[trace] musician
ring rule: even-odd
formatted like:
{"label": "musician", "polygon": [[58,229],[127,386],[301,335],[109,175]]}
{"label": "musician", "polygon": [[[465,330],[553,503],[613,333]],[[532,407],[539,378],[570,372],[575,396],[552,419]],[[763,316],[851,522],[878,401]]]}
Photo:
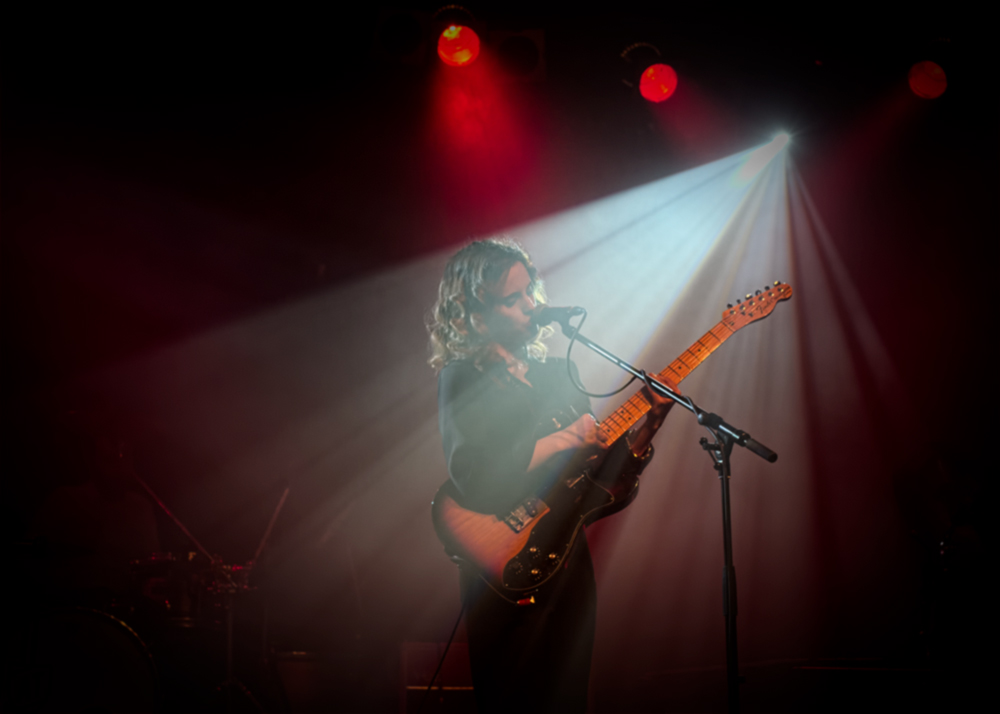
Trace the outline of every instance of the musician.
{"label": "musician", "polygon": [[[542,282],[525,249],[509,239],[489,239],[471,243],[456,253],[447,264],[429,324],[432,366],[439,371],[439,423],[448,467],[456,498],[465,509],[502,516],[527,495],[540,493],[560,475],[572,456],[595,454],[638,475],[652,457],[650,442],[674,402],[644,392],[652,407],[642,426],[609,449],[608,437],[598,428],[587,397],[575,388],[568,375],[566,359],[547,357],[543,340],[552,328],[540,328],[532,322],[532,311],[546,300]],[[585,538],[581,533],[561,572],[528,605],[520,605],[493,589],[470,567],[459,568],[476,700],[480,712],[581,712],[586,710],[588,681],[595,630],[596,592],[593,567]]]}

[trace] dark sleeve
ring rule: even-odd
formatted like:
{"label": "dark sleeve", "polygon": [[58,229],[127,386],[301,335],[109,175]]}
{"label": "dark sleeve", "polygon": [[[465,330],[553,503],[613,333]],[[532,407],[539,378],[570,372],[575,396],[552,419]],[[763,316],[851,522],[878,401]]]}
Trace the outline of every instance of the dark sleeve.
{"label": "dark sleeve", "polygon": [[[578,369],[574,361],[569,361],[569,369],[572,374],[572,381],[567,380],[566,394],[566,398],[576,411],[581,417],[585,412],[595,416],[588,396],[579,390],[575,385],[579,385],[585,388],[581,381]],[[565,374],[566,368],[562,365],[566,365],[566,360],[561,358],[553,361],[559,365],[559,369],[561,373]]]}
{"label": "dark sleeve", "polygon": [[500,513],[531,492],[526,473],[533,453],[536,439],[533,420],[528,416],[524,397],[518,390],[491,375],[480,372],[473,364],[456,362],[446,366],[439,375],[439,424],[450,478],[458,490],[465,507],[482,512]]}

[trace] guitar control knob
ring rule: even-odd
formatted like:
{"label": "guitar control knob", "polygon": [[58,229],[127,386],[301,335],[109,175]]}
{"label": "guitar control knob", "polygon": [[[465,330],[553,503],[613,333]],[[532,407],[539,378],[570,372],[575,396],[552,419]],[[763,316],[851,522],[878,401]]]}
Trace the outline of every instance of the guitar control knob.
{"label": "guitar control knob", "polygon": [[522,564],[518,561],[512,561],[509,566],[510,572],[515,575],[520,575],[524,569]]}
{"label": "guitar control knob", "polygon": [[549,560],[554,561],[558,559],[558,554],[554,552],[552,552],[548,554],[548,556]]}
{"label": "guitar control knob", "polygon": [[530,573],[533,578],[537,579],[541,576],[541,572],[538,568],[535,568],[531,569]]}
{"label": "guitar control knob", "polygon": [[538,549],[536,546],[532,546],[528,548],[530,554],[536,554],[538,553]]}

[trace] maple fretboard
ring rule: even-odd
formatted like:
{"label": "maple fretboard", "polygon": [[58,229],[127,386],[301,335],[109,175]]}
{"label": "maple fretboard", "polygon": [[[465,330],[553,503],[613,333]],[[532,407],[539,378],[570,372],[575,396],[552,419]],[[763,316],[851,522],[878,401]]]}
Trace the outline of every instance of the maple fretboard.
{"label": "maple fretboard", "polygon": [[[661,379],[668,379],[678,384],[739,329],[770,314],[778,302],[789,299],[792,295],[791,286],[777,282],[773,285],[746,297],[746,302],[738,301],[736,307],[729,307],[723,313],[722,320],[697,340],[676,359],[655,376]],[[599,424],[600,428],[608,435],[611,442],[616,441],[637,423],[650,410],[651,406],[640,390]]]}

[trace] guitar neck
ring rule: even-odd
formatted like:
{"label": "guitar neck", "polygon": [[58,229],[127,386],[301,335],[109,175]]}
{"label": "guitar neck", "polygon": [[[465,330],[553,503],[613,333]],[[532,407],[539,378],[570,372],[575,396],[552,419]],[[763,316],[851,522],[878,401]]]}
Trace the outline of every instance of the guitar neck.
{"label": "guitar neck", "polygon": [[[726,340],[735,332],[723,320],[707,332],[664,369],[655,376],[660,379],[668,379],[678,384],[686,377]],[[630,429],[650,410],[651,406],[640,390],[614,412],[603,420],[599,426],[609,437],[610,442],[616,441]]]}

